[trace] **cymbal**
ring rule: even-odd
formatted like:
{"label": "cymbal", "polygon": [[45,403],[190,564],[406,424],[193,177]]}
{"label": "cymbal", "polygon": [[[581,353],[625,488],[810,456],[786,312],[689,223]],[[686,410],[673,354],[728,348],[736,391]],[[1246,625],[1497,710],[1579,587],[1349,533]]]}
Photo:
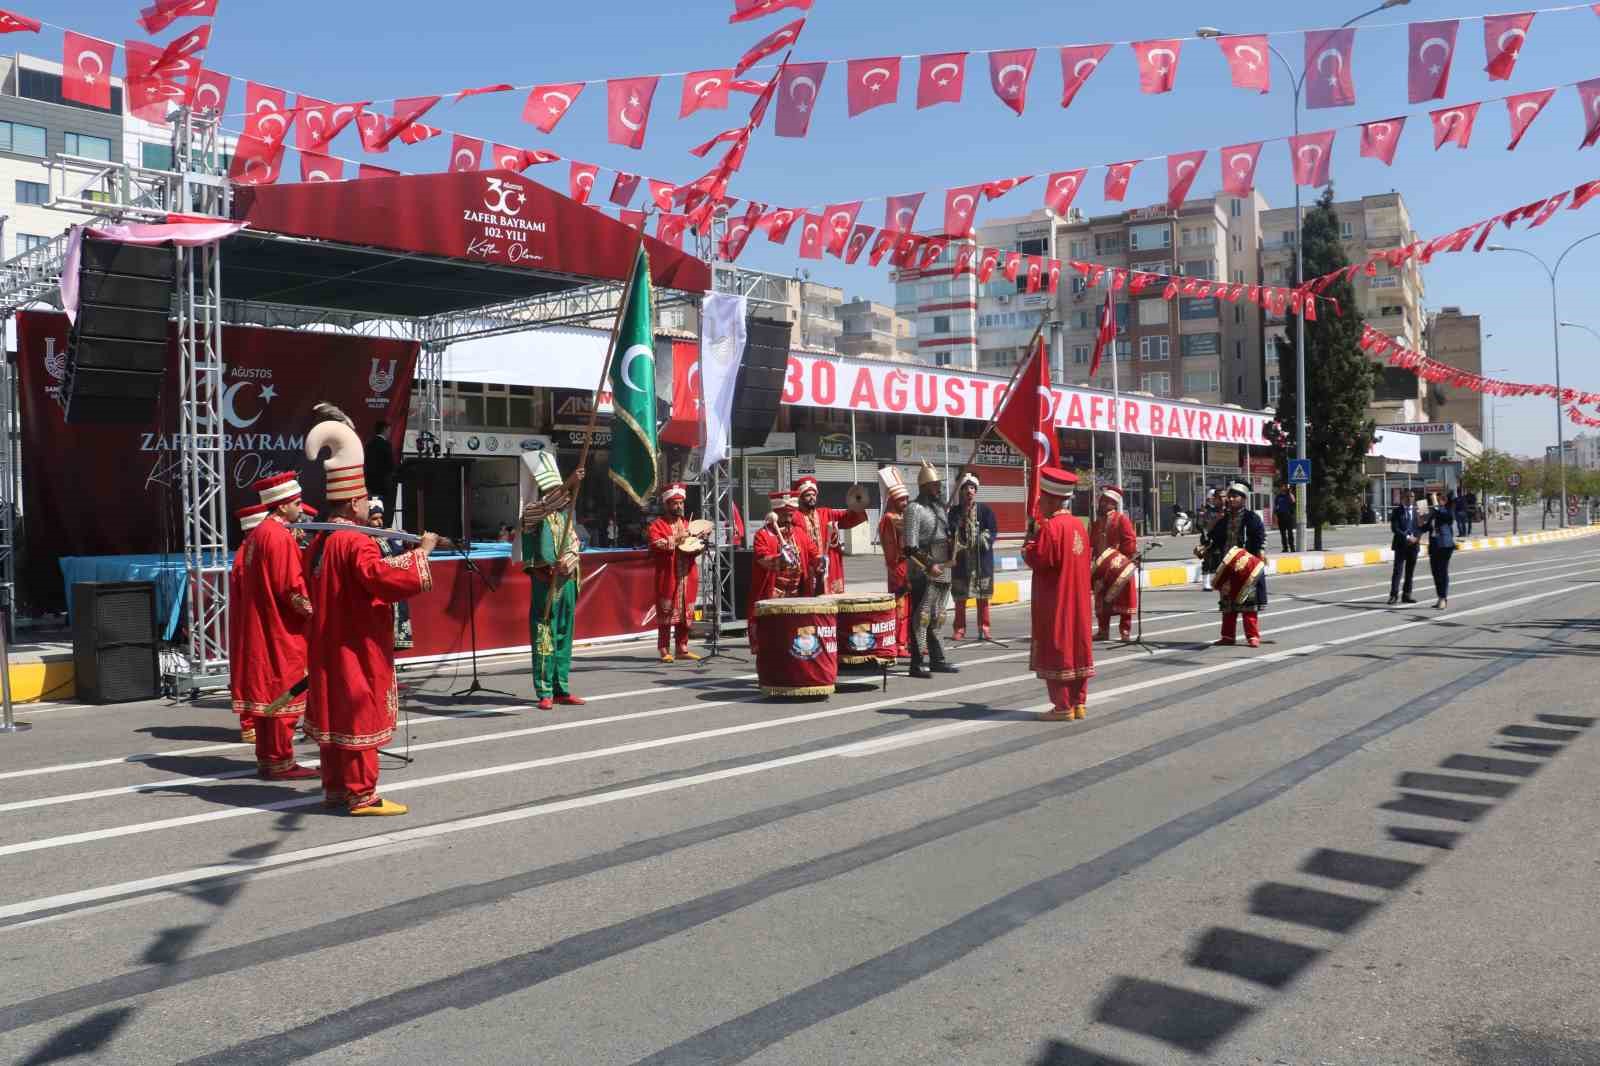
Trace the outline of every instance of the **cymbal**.
{"label": "cymbal", "polygon": [[847,509],[853,512],[862,513],[867,512],[870,502],[870,496],[866,489],[859,483],[851,486],[847,493],[846,500]]}

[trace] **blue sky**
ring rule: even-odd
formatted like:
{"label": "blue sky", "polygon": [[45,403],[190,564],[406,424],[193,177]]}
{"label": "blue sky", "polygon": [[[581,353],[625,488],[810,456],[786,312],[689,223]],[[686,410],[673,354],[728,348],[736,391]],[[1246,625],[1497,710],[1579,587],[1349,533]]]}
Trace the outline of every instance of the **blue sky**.
{"label": "blue sky", "polygon": [[[846,118],[843,67],[830,68],[808,139],[786,141],[761,132],[731,190],[742,197],[795,206],[927,190],[921,223],[935,224],[947,186],[1201,148],[1211,149],[1195,192],[1216,186],[1216,147],[1289,133],[1289,95],[1281,67],[1268,96],[1232,89],[1215,42],[1185,42],[1174,94],[1139,94],[1132,50],[1120,44],[1064,112],[1055,46],[1190,35],[1199,20],[1237,33],[1287,31],[1337,23],[1373,4],[1291,5],[1242,0],[1204,7],[1190,3],[979,5],[951,0],[817,0],[796,61],[1037,46],[1041,49],[1023,118],[1004,108],[989,89],[986,58],[973,57],[962,104],[915,110],[915,61],[904,64],[900,104]],[[729,27],[730,0],[509,4],[501,0],[221,1],[208,66],[337,101],[417,95],[482,84],[578,81],[727,66],[792,12]],[[1425,105],[1406,103],[1406,22],[1466,17],[1507,8],[1487,0],[1417,0],[1371,18],[1355,44],[1356,107],[1311,113],[1306,130],[1414,113],[1393,168],[1358,157],[1356,131],[1339,134],[1332,173],[1340,199],[1398,189],[1426,238],[1600,175],[1600,150],[1578,151],[1583,122],[1575,90],[1561,89],[1514,153],[1508,153],[1504,104],[1484,104],[1470,149],[1432,149]],[[605,143],[604,85],[591,86],[552,136],[519,121],[523,94],[508,93],[439,106],[429,121],[467,133],[669,180],[689,180],[706,169],[685,150],[734,123],[740,108],[677,119],[679,82],[672,78],[659,88],[646,147],[639,153]],[[1547,281],[1524,256],[1447,255],[1425,271],[1428,307],[1454,305],[1485,316],[1486,369],[1510,368],[1499,376],[1533,382],[1554,380]],[[1492,83],[1485,76],[1481,23],[1463,22],[1447,104],[1461,103],[1600,76],[1600,18],[1584,6],[1537,16],[1512,80]],[[805,261],[757,236],[741,262],[784,273],[808,265],[816,278],[875,299],[892,298],[884,269]],[[15,9],[116,41],[136,34],[137,0],[78,0],[42,7],[20,0]],[[1518,453],[1540,452],[1556,435],[1553,403],[1517,399],[1498,403],[1498,445]],[[1562,317],[1600,327],[1600,309],[1591,297],[1600,267],[1599,238],[1571,254],[1561,276]],[[1504,238],[1553,259],[1569,242],[1600,230],[1599,201],[1583,212],[1563,212],[1541,229]],[[1563,385],[1600,391],[1600,340],[1563,329]],[[1256,183],[1273,207],[1293,203],[1285,147],[1265,149]],[[443,169],[447,138],[371,160],[412,171]],[[1165,195],[1165,165],[1156,161],[1136,172],[1129,204],[1155,203]],[[993,216],[1031,211],[1041,200],[1036,181],[985,210]],[[60,35],[49,28],[41,39],[11,37],[19,49],[55,55]],[[1101,173],[1093,171],[1078,206],[1097,212]],[[535,168],[531,176],[565,190],[565,167]],[[1273,40],[1297,65],[1302,46],[1297,35]],[[360,156],[353,133],[336,141],[338,155]],[[861,220],[880,224],[882,204],[867,204]],[[242,104],[243,86],[235,83],[230,111]]]}

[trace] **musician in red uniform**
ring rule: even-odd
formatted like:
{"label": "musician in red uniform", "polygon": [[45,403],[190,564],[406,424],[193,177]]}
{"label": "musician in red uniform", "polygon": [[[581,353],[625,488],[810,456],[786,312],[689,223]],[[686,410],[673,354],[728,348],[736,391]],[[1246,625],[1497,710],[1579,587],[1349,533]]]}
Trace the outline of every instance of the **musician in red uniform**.
{"label": "musician in red uniform", "polygon": [[827,507],[818,505],[819,490],[816,478],[807,476],[795,481],[792,491],[798,501],[799,511],[795,525],[803,529],[822,554],[822,567],[805,595],[839,594],[845,591],[843,551],[839,531],[855,527],[866,521],[866,513]]}
{"label": "musician in red uniform", "polygon": [[[239,610],[240,599],[239,584],[246,558],[243,545],[250,535],[265,519],[271,507],[258,503],[236,510],[235,516],[244,535],[232,561],[229,578],[229,662],[234,665],[240,661],[240,635],[244,628],[234,617]],[[241,674],[238,669],[230,668],[230,696],[234,713],[240,718],[240,742],[253,745],[257,738],[253,718],[244,707],[240,688]]]}
{"label": "musician in red uniform", "polygon": [[1041,524],[1029,534],[1023,548],[1023,559],[1032,569],[1030,668],[1047,684],[1052,708],[1040,717],[1049,721],[1085,718],[1088,680],[1094,676],[1091,621],[1090,558],[1088,539],[1082,523],[1066,508],[1077,480],[1075,475],[1057,467],[1044,467],[1039,470]]}
{"label": "musician in red uniform", "polygon": [[[658,653],[662,663],[671,663],[676,659],[698,660],[702,657],[690,651],[688,644],[698,592],[698,553],[685,552],[679,548],[690,536],[688,522],[684,514],[687,487],[681,483],[668,486],[661,494],[664,514],[651,522],[646,532],[646,539],[654,559],[658,638]],[[677,630],[675,655],[672,638],[674,626]]]}
{"label": "musician in red uniform", "polygon": [[909,654],[907,643],[909,620],[910,599],[907,563],[902,546],[902,531],[904,516],[909,500],[909,491],[896,467],[889,466],[879,469],[879,476],[884,492],[884,504],[878,532],[886,569],[888,590],[895,600],[896,631],[895,652],[897,658],[907,658]]}
{"label": "musician in red uniform", "polygon": [[[1093,588],[1097,618],[1096,640],[1109,640],[1110,617],[1114,614],[1119,616],[1119,637],[1124,642],[1131,640],[1133,623],[1138,605],[1138,574],[1134,562],[1138,554],[1138,540],[1132,521],[1122,510],[1124,496],[1120,487],[1108,486],[1102,490],[1098,505],[1098,516],[1092,527]],[[1115,556],[1119,554],[1127,562],[1124,566]],[[1107,552],[1115,553],[1104,559]]]}
{"label": "musician in red uniform", "polygon": [[316,606],[309,634],[308,732],[319,743],[325,807],[346,806],[353,816],[403,815],[408,808],[378,795],[378,749],[392,738],[399,706],[394,669],[392,603],[417,595],[433,585],[428,559],[439,538],[426,532],[418,549],[384,558],[373,538],[354,530],[367,522],[368,496],[363,474],[364,455],[360,438],[345,424],[330,421],[317,424],[306,437],[307,457],[314,459],[328,446],[333,456],[325,461],[329,522],[351,526],[352,530],[320,533],[312,547],[310,565],[312,599]]}
{"label": "musician in red uniform", "polygon": [[758,641],[754,607],[762,600],[803,596],[819,575],[821,563],[816,546],[805,531],[793,520],[798,501],[789,493],[780,491],[770,494],[772,510],[765,525],[756,533],[753,544],[754,556],[747,614],[749,639],[752,655],[757,652]]}
{"label": "musician in red uniform", "polygon": [[253,722],[258,773],[266,780],[293,780],[317,777],[317,770],[296,765],[293,748],[295,726],[305,710],[305,695],[296,696],[281,707],[271,709],[276,700],[307,675],[306,631],[312,614],[298,542],[288,525],[301,519],[300,487],[293,473],[283,473],[257,481],[252,487],[268,512],[239,548],[237,596],[229,616],[236,648],[231,668],[235,693],[234,711]]}

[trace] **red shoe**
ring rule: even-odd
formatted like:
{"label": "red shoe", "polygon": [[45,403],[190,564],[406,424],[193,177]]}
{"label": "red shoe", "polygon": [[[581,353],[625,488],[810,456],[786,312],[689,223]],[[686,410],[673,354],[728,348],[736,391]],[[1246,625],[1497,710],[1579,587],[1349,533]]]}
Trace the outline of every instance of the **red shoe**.
{"label": "red shoe", "polygon": [[966,633],[965,629],[953,629],[953,639],[956,641],[964,641],[966,638]]}
{"label": "red shoe", "polygon": [[1252,648],[1259,648],[1261,644],[1260,638],[1256,637],[1250,637],[1248,640],[1248,645]]}
{"label": "red shoe", "polygon": [[268,772],[263,770],[260,775],[264,780],[273,781],[284,781],[320,778],[321,774],[319,770],[296,764],[284,770]]}
{"label": "red shoe", "polygon": [[582,706],[586,704],[585,700],[579,697],[569,694],[555,696],[555,703],[562,705],[573,706]]}
{"label": "red shoe", "polygon": [[537,706],[538,710],[549,711],[554,709],[554,700],[550,697],[544,697],[539,699]]}

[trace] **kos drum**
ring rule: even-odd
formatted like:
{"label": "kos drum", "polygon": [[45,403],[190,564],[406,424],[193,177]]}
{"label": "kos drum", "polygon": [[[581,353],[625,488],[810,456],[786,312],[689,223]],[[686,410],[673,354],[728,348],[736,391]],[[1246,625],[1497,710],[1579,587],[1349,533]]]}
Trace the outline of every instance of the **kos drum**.
{"label": "kos drum", "polygon": [[789,698],[833,695],[838,676],[837,605],[831,597],[770,599],[756,603],[754,623],[758,632],[757,675],[763,695]]}
{"label": "kos drum", "polygon": [[1265,571],[1265,560],[1239,547],[1233,547],[1224,557],[1214,578],[1213,587],[1217,591],[1224,610],[1241,611],[1251,611],[1255,609],[1257,589],[1258,584]]}
{"label": "kos drum", "polygon": [[893,596],[840,595],[833,598],[837,604],[838,658],[840,670],[851,668],[877,670],[896,661],[896,605]]}
{"label": "kos drum", "polygon": [[1107,547],[1095,561],[1091,571],[1091,585],[1097,599],[1101,603],[1114,606],[1123,603],[1127,598],[1127,591],[1137,577],[1135,564],[1120,551]]}

